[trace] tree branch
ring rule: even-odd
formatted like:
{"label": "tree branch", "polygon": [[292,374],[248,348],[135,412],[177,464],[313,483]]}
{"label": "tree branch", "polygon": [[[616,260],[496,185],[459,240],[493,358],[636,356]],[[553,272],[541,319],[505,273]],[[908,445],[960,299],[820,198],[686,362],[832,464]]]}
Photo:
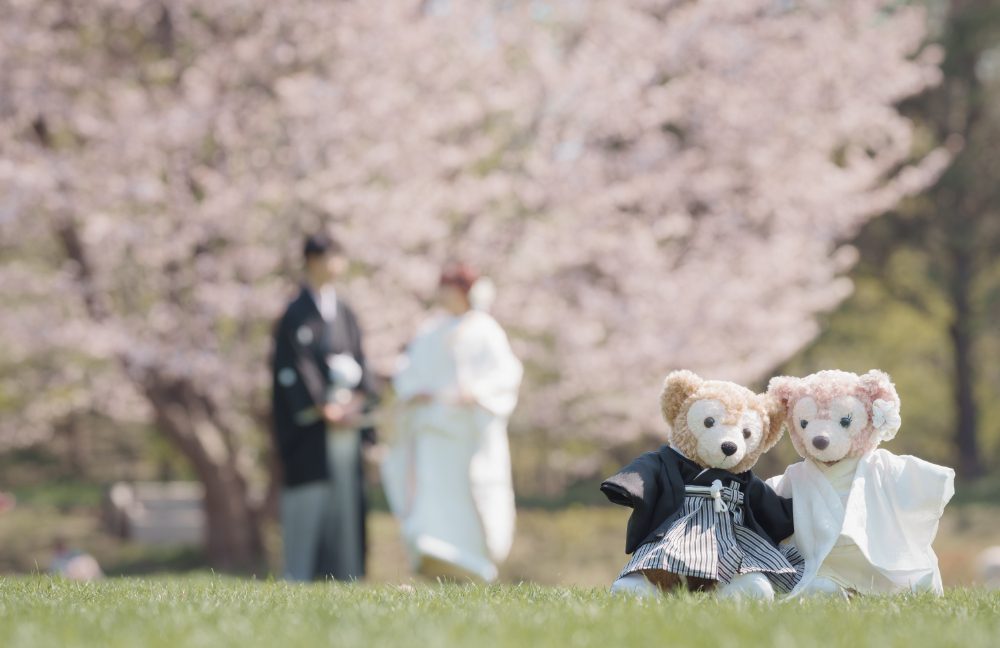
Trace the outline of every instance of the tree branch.
{"label": "tree branch", "polygon": [[67,258],[74,262],[76,271],[76,280],[79,285],[88,315],[95,321],[100,322],[105,320],[109,314],[104,297],[95,286],[93,269],[86,250],[80,237],[72,215],[65,213],[57,218],[55,232],[62,245]]}

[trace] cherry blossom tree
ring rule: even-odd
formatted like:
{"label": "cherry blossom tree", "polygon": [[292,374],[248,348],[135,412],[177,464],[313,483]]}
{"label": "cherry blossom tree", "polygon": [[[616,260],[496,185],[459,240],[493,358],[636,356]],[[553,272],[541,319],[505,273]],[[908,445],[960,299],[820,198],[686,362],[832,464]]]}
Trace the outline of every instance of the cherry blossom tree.
{"label": "cherry blossom tree", "polygon": [[206,488],[209,554],[220,565],[248,564],[261,552],[260,507],[248,494],[267,425],[269,331],[292,291],[303,233],[330,226],[357,261],[344,289],[361,316],[373,365],[384,374],[424,313],[443,261],[460,258],[480,266],[500,287],[494,310],[529,369],[515,428],[588,441],[603,447],[662,432],[654,398],[663,375],[677,367],[740,382],[755,380],[816,336],[815,314],[835,307],[852,289],[843,275],[857,256],[844,244],[866,221],[931,183],[951,159],[944,149],[914,159],[913,127],[893,106],[939,81],[940,49],[922,46],[921,10],[886,2],[664,1],[415,1],[103,0],[54,2],[9,0],[0,5],[0,317],[0,442],[8,446],[44,441],[54,423],[86,410],[120,420],[150,421],[188,457]]}

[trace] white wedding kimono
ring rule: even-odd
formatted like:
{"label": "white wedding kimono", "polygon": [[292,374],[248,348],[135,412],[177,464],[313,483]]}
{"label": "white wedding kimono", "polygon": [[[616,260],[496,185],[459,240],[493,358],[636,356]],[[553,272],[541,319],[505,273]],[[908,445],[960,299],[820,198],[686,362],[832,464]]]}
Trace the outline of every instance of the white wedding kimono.
{"label": "white wedding kimono", "polygon": [[793,499],[794,533],[792,541],[806,561],[804,575],[790,596],[813,592],[835,592],[838,588],[853,589],[862,594],[877,594],[910,591],[930,591],[940,594],[943,590],[937,559],[931,547],[945,506],[954,493],[954,471],[911,456],[896,456],[883,449],[877,449],[858,459],[846,459],[828,468],[809,459],[789,466],[783,476],[773,477],[767,482],[779,495]]}
{"label": "white wedding kimono", "polygon": [[[515,513],[507,423],[516,403],[523,370],[499,324],[486,312],[471,311],[462,316],[432,320],[411,340],[392,383],[399,399],[404,402],[419,393],[434,394],[432,403],[407,406],[400,417],[396,440],[381,468],[383,484],[391,509],[400,518],[402,535],[417,571],[426,557],[438,560],[489,583],[498,576],[497,564],[507,557],[513,541]],[[463,404],[458,400],[463,393],[471,396],[475,402]]]}

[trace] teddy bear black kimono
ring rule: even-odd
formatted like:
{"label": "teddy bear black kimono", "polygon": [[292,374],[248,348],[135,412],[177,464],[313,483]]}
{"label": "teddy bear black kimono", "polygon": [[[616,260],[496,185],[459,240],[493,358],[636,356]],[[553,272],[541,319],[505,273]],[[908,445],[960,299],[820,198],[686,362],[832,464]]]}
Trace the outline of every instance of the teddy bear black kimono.
{"label": "teddy bear black kimono", "polygon": [[734,383],[702,380],[689,371],[678,371],[667,376],[660,398],[662,413],[671,426],[670,445],[644,454],[602,484],[601,489],[612,502],[633,508],[627,529],[626,552],[634,554],[611,590],[651,591],[650,584],[665,590],[681,585],[693,590],[711,590],[721,583],[717,593],[722,596],[773,599],[775,590],[790,592],[801,577],[804,564],[794,547],[778,544],[793,533],[792,500],[780,497],[750,470],[761,454],[775,445],[783,430],[779,403],[765,395],[758,395]]}

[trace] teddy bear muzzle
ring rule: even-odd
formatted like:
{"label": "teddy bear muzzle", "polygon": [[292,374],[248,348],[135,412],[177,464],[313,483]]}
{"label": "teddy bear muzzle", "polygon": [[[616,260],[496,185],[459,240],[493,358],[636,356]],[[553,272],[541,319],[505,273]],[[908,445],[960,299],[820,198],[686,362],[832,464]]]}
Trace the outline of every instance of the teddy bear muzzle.
{"label": "teddy bear muzzle", "polygon": [[706,431],[699,440],[697,453],[700,460],[707,466],[726,470],[741,462],[750,449],[746,441],[742,439],[739,426],[716,425],[710,430]]}
{"label": "teddy bear muzzle", "polygon": [[830,444],[830,439],[825,436],[820,435],[813,437],[812,441],[812,445],[821,451],[826,449]]}
{"label": "teddy bear muzzle", "polygon": [[797,433],[805,451],[809,453],[815,460],[826,463],[840,461],[850,452],[852,445],[852,439],[851,430],[843,428],[839,422],[839,417],[828,418],[817,416],[810,421],[808,429],[800,431],[793,431],[793,435]]}

